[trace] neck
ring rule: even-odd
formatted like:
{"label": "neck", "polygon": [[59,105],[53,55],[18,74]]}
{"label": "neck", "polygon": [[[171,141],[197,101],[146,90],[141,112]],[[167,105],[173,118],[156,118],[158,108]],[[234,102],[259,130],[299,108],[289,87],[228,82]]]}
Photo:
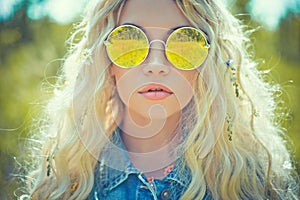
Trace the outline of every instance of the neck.
{"label": "neck", "polygon": [[172,143],[172,141],[176,135],[179,135],[178,127],[180,122],[180,113],[176,113],[169,117],[165,119],[154,119],[144,118],[140,116],[133,116],[135,115],[126,111],[124,116],[121,128],[122,138],[126,147],[129,152],[140,153],[147,153],[159,150],[159,149],[163,148],[170,143]]}
{"label": "neck", "polygon": [[181,134],[178,130],[179,125],[180,121],[180,113],[173,114],[173,115],[165,119],[154,119],[150,120],[146,118],[140,116],[136,116],[129,112],[125,112],[125,116],[122,123],[121,132],[122,138],[131,160],[135,166],[145,172],[145,174],[155,172],[155,174],[159,174],[159,170],[160,171],[174,162],[176,158],[176,146],[180,143]]}

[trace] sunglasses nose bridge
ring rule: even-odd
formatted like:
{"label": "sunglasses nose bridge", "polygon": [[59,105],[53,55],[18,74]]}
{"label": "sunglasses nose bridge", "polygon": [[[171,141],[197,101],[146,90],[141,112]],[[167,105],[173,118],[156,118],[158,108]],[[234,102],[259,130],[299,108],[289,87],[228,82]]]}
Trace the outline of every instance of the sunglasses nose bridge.
{"label": "sunglasses nose bridge", "polygon": [[[164,50],[166,45],[166,44],[163,40],[155,39],[156,40],[151,40],[149,43],[149,48],[154,49],[159,49]],[[159,48],[160,47],[156,47],[159,45],[154,45],[152,44],[156,42],[159,43],[161,43],[163,46]]]}
{"label": "sunglasses nose bridge", "polygon": [[165,45],[165,41],[156,39],[149,42],[149,50],[145,65],[143,69],[144,73],[148,75],[164,75],[168,74],[170,69],[169,68],[166,62],[167,62],[164,51]]}
{"label": "sunglasses nose bridge", "polygon": [[149,42],[149,46],[148,58],[149,62],[153,63],[157,63],[162,64],[164,63],[165,53],[164,53],[166,43],[162,40],[156,39]]}
{"label": "sunglasses nose bridge", "polygon": [[148,59],[148,63],[157,64],[165,64],[165,55],[164,51],[165,47],[165,41],[156,39],[149,42],[149,50],[147,58]]}

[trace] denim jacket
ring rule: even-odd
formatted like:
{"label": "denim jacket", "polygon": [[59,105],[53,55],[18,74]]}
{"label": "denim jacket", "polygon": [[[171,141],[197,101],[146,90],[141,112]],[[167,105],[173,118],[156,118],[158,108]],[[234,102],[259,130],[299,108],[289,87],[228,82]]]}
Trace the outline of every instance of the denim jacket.
{"label": "denim jacket", "polygon": [[[189,169],[186,165],[179,164],[180,158],[175,162],[173,170],[162,179],[154,179],[151,185],[147,180],[146,176],[139,170],[133,166],[125,149],[125,147],[120,136],[120,131],[117,129],[114,133],[111,141],[106,144],[101,154],[99,161],[96,166],[94,176],[95,176],[93,188],[87,200],[176,200],[180,198],[187,188],[191,180],[191,173]],[[207,200],[210,199],[207,193],[203,199]],[[180,173],[178,173],[180,169]]]}

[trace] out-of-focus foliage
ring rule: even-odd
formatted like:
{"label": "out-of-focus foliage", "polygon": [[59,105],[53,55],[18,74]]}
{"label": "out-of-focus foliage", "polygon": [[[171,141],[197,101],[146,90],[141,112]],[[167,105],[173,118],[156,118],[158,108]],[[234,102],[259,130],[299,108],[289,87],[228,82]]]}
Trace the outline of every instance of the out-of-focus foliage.
{"label": "out-of-focus foliage", "polygon": [[15,13],[13,20],[1,23],[0,36],[0,138],[0,189],[0,199],[16,199],[13,195],[13,190],[16,186],[16,179],[9,183],[7,179],[11,179],[14,175],[16,167],[21,167],[15,165],[20,158],[27,156],[23,154],[23,143],[28,131],[28,126],[33,118],[41,108],[40,103],[45,100],[46,96],[45,91],[50,90],[49,85],[55,82],[54,77],[57,73],[57,71],[62,62],[61,59],[64,55],[66,51],[65,41],[67,38],[71,25],[65,26],[60,26],[47,20],[35,21],[30,20],[26,17],[24,8]]}
{"label": "out-of-focus foliage", "polygon": [[281,85],[282,89],[282,94],[277,95],[284,100],[280,105],[283,109],[277,112],[285,112],[286,114],[280,121],[286,129],[291,142],[294,146],[289,149],[294,153],[298,174],[300,174],[300,122],[300,77],[300,18],[299,16],[292,14],[282,21],[277,31],[271,32],[262,29],[257,31],[253,34],[253,38],[255,53],[255,57],[258,62],[261,62],[260,68],[267,71],[269,76],[272,81]]}
{"label": "out-of-focus foliage", "polygon": [[[65,42],[71,29],[71,25],[63,26],[58,25],[47,20],[32,21],[26,16],[25,7],[16,12],[14,18],[8,21],[0,23],[0,138],[0,199],[15,199],[13,192],[16,187],[16,181],[8,182],[8,179],[12,178],[18,160],[20,160],[25,156],[23,150],[23,142],[26,138],[28,130],[27,126],[36,115],[41,108],[40,103],[44,101],[47,96],[45,92],[49,86],[55,82],[54,78],[62,61],[60,60],[64,55],[66,51]],[[300,46],[300,18],[294,14],[291,14],[283,20],[276,31],[268,31],[262,27],[253,33],[252,38],[255,57],[262,70],[270,70],[270,76],[277,82],[281,84],[284,90],[282,96],[286,103],[282,104],[286,109],[288,120],[281,121],[287,129],[289,135],[295,146],[295,161],[300,161],[300,119],[300,58],[299,54]],[[248,1],[245,0],[236,2],[233,8],[234,13],[245,13],[245,6]],[[250,15],[239,15],[238,18],[242,19],[249,27],[255,28],[260,26],[253,21]],[[299,166],[297,171],[300,172]]]}

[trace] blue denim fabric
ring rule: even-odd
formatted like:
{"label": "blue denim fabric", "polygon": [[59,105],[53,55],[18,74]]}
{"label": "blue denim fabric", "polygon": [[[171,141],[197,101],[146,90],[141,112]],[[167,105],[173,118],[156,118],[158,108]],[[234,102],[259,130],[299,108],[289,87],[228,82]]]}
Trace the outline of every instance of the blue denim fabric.
{"label": "blue denim fabric", "polygon": [[[146,177],[143,173],[133,166],[125,149],[125,147],[120,136],[118,128],[113,135],[112,140],[104,148],[95,169],[95,179],[93,188],[87,200],[163,200],[176,200],[180,198],[187,188],[191,178],[191,173],[189,169],[186,165],[182,165],[179,158],[175,163],[173,170],[166,176],[162,180],[154,179],[151,186]],[[210,199],[207,194],[203,199]]]}

